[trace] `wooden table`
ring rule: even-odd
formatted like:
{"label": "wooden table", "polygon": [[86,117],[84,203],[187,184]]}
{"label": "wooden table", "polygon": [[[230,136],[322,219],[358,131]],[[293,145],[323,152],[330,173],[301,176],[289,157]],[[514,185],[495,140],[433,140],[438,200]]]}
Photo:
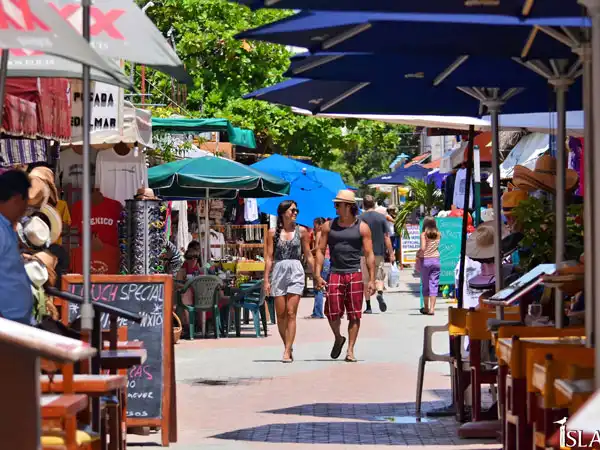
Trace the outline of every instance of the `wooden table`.
{"label": "wooden table", "polygon": [[[518,339],[521,343],[526,345],[530,344],[539,346],[546,345],[576,345],[581,346],[585,345],[586,341],[585,337],[554,337],[532,338],[531,337]],[[512,361],[513,339],[511,338],[500,338],[498,341],[498,360],[510,366]]]}
{"label": "wooden table", "polygon": [[[73,389],[76,393],[80,393],[88,395],[107,395],[111,392],[126,388],[127,384],[127,377],[123,375],[75,375],[73,381]],[[63,392],[63,379],[62,375],[57,375],[53,377],[51,382],[49,377],[44,375],[40,377],[42,393],[51,392]]]}
{"label": "wooden table", "polygon": [[595,391],[594,386],[594,380],[590,379],[570,380],[559,379],[554,381],[554,386],[558,402],[569,404],[569,409],[571,415],[580,408],[589,398]]}
{"label": "wooden table", "polygon": [[43,395],[40,399],[41,415],[43,419],[61,419],[69,416],[73,416],[87,407],[87,395],[75,394],[73,395]]}
{"label": "wooden table", "polygon": [[100,355],[101,359],[101,366],[103,370],[113,370],[126,369],[133,366],[142,364],[146,361],[147,355],[146,349],[132,349],[130,350],[103,350]]}

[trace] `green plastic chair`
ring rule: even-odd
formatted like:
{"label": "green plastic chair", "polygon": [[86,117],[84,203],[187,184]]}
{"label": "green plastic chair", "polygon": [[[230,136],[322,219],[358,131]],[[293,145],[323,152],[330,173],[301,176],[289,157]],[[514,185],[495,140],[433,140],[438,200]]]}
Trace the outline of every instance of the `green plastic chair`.
{"label": "green plastic chair", "polygon": [[[178,296],[178,306],[188,311],[189,315],[189,339],[193,340],[195,336],[196,324],[196,313],[201,312],[205,313],[209,311],[213,313],[213,320],[215,339],[218,339],[220,331],[221,325],[220,311],[218,305],[220,295],[220,288],[222,285],[222,281],[218,276],[202,275],[187,281]],[[190,288],[193,289],[194,297],[194,305],[183,305],[182,297]]]}

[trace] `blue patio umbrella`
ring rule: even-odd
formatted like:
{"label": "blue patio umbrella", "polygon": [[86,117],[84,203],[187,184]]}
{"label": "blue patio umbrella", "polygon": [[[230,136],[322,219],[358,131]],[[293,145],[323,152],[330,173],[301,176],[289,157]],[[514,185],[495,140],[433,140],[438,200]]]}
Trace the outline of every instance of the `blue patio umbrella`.
{"label": "blue patio umbrella", "polygon": [[407,168],[401,168],[391,173],[379,176],[363,182],[367,185],[400,185],[405,184],[408,178],[413,178],[421,180],[426,179],[429,170],[419,165],[414,165]]}
{"label": "blue patio umbrella", "polygon": [[296,177],[298,174],[305,173],[312,179],[327,186],[331,190],[337,192],[338,190],[345,189],[345,184],[340,174],[336,172],[331,171],[314,166],[295,159],[275,154],[252,165],[253,168],[285,179]]}
{"label": "blue patio umbrella", "polygon": [[[328,81],[296,78],[247,94],[244,98],[262,100],[274,103],[308,110],[315,114],[321,113],[342,114],[399,114],[422,115],[453,115],[476,116],[484,114],[486,110],[480,108],[480,102],[454,87],[444,86],[432,87],[428,80],[404,78],[399,77],[395,83],[379,82]],[[502,111],[507,114],[549,110],[554,103],[547,86],[539,86],[534,88],[501,92],[500,97],[505,94],[514,96],[503,106]],[[567,110],[581,110],[581,96],[573,96],[567,98]],[[475,95],[475,91],[483,93],[494,94],[484,89],[463,88]]]}
{"label": "blue patio umbrella", "polygon": [[284,197],[269,199],[261,199],[257,201],[260,211],[269,214],[276,215],[278,206],[282,201],[291,200],[296,202],[300,211],[296,221],[303,226],[312,227],[314,219],[320,217],[335,217],[336,213],[333,204],[333,200],[339,190],[347,188],[339,173],[333,172],[306,164],[296,160],[279,155],[274,155],[252,165],[252,168],[280,177],[290,183],[290,194]]}
{"label": "blue patio umbrella", "polygon": [[[400,53],[404,55],[408,52],[448,55],[466,54],[472,55],[519,56],[527,48],[527,56],[531,58],[571,56],[571,48],[543,32],[532,31],[534,26],[541,27],[535,30],[542,30],[552,27],[590,27],[589,19],[576,17],[522,20],[513,17],[433,14],[401,14],[303,11],[295,15],[239,34],[237,38],[257,40],[306,48],[312,53],[325,51],[346,52]],[[501,42],[501,45],[489,46],[490,42]]]}
{"label": "blue patio umbrella", "polygon": [[332,11],[368,11],[391,12],[410,12],[414,13],[431,12],[446,14],[456,13],[475,14],[499,14],[520,17],[524,16],[539,17],[551,17],[578,16],[582,14],[584,9],[576,0],[549,1],[537,0],[530,2],[526,0],[505,0],[494,2],[468,2],[468,6],[464,0],[428,0],[412,1],[390,0],[233,0],[239,3],[249,6],[254,9],[265,7],[283,9],[306,9]]}

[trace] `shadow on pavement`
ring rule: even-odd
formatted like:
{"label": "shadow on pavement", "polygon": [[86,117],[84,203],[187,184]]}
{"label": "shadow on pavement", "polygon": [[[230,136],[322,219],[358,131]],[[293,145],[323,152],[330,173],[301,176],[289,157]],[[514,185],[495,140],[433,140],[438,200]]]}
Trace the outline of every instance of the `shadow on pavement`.
{"label": "shadow on pavement", "polygon": [[486,440],[462,440],[457,437],[456,427],[452,422],[439,422],[430,423],[400,424],[381,422],[317,422],[282,424],[273,424],[237,430],[220,434],[212,437],[219,439],[271,443],[339,444],[354,445],[419,445],[436,446],[466,444],[488,444],[494,441]]}

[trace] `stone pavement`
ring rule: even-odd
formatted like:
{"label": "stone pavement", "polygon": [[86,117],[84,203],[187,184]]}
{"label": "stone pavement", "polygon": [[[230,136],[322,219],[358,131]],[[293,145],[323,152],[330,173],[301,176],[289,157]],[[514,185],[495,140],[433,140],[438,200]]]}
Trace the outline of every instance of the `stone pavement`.
{"label": "stone pavement", "polygon": [[[176,346],[176,366],[179,442],[170,446],[175,450],[332,449],[379,449],[383,445],[399,445],[422,449],[494,449],[500,447],[493,441],[464,441],[457,438],[455,420],[448,418],[417,422],[414,418],[417,363],[421,351],[423,326],[445,324],[447,303],[440,299],[435,317],[419,315],[418,282],[409,271],[402,271],[402,288],[386,295],[389,310],[384,314],[376,313],[363,319],[356,351],[359,362],[354,364],[341,360],[333,361],[329,357],[333,339],[326,320],[309,320],[301,318],[312,312],[313,298],[301,300],[293,364],[282,364],[280,360],[283,348],[275,326],[270,326],[268,338],[254,339],[250,326],[243,330],[243,338],[209,339],[182,342]],[[423,411],[450,404],[448,364],[429,363],[426,369]],[[159,435],[129,436],[129,449],[154,447],[160,439]],[[447,353],[447,337],[442,334],[434,338],[435,350],[440,353]]]}

